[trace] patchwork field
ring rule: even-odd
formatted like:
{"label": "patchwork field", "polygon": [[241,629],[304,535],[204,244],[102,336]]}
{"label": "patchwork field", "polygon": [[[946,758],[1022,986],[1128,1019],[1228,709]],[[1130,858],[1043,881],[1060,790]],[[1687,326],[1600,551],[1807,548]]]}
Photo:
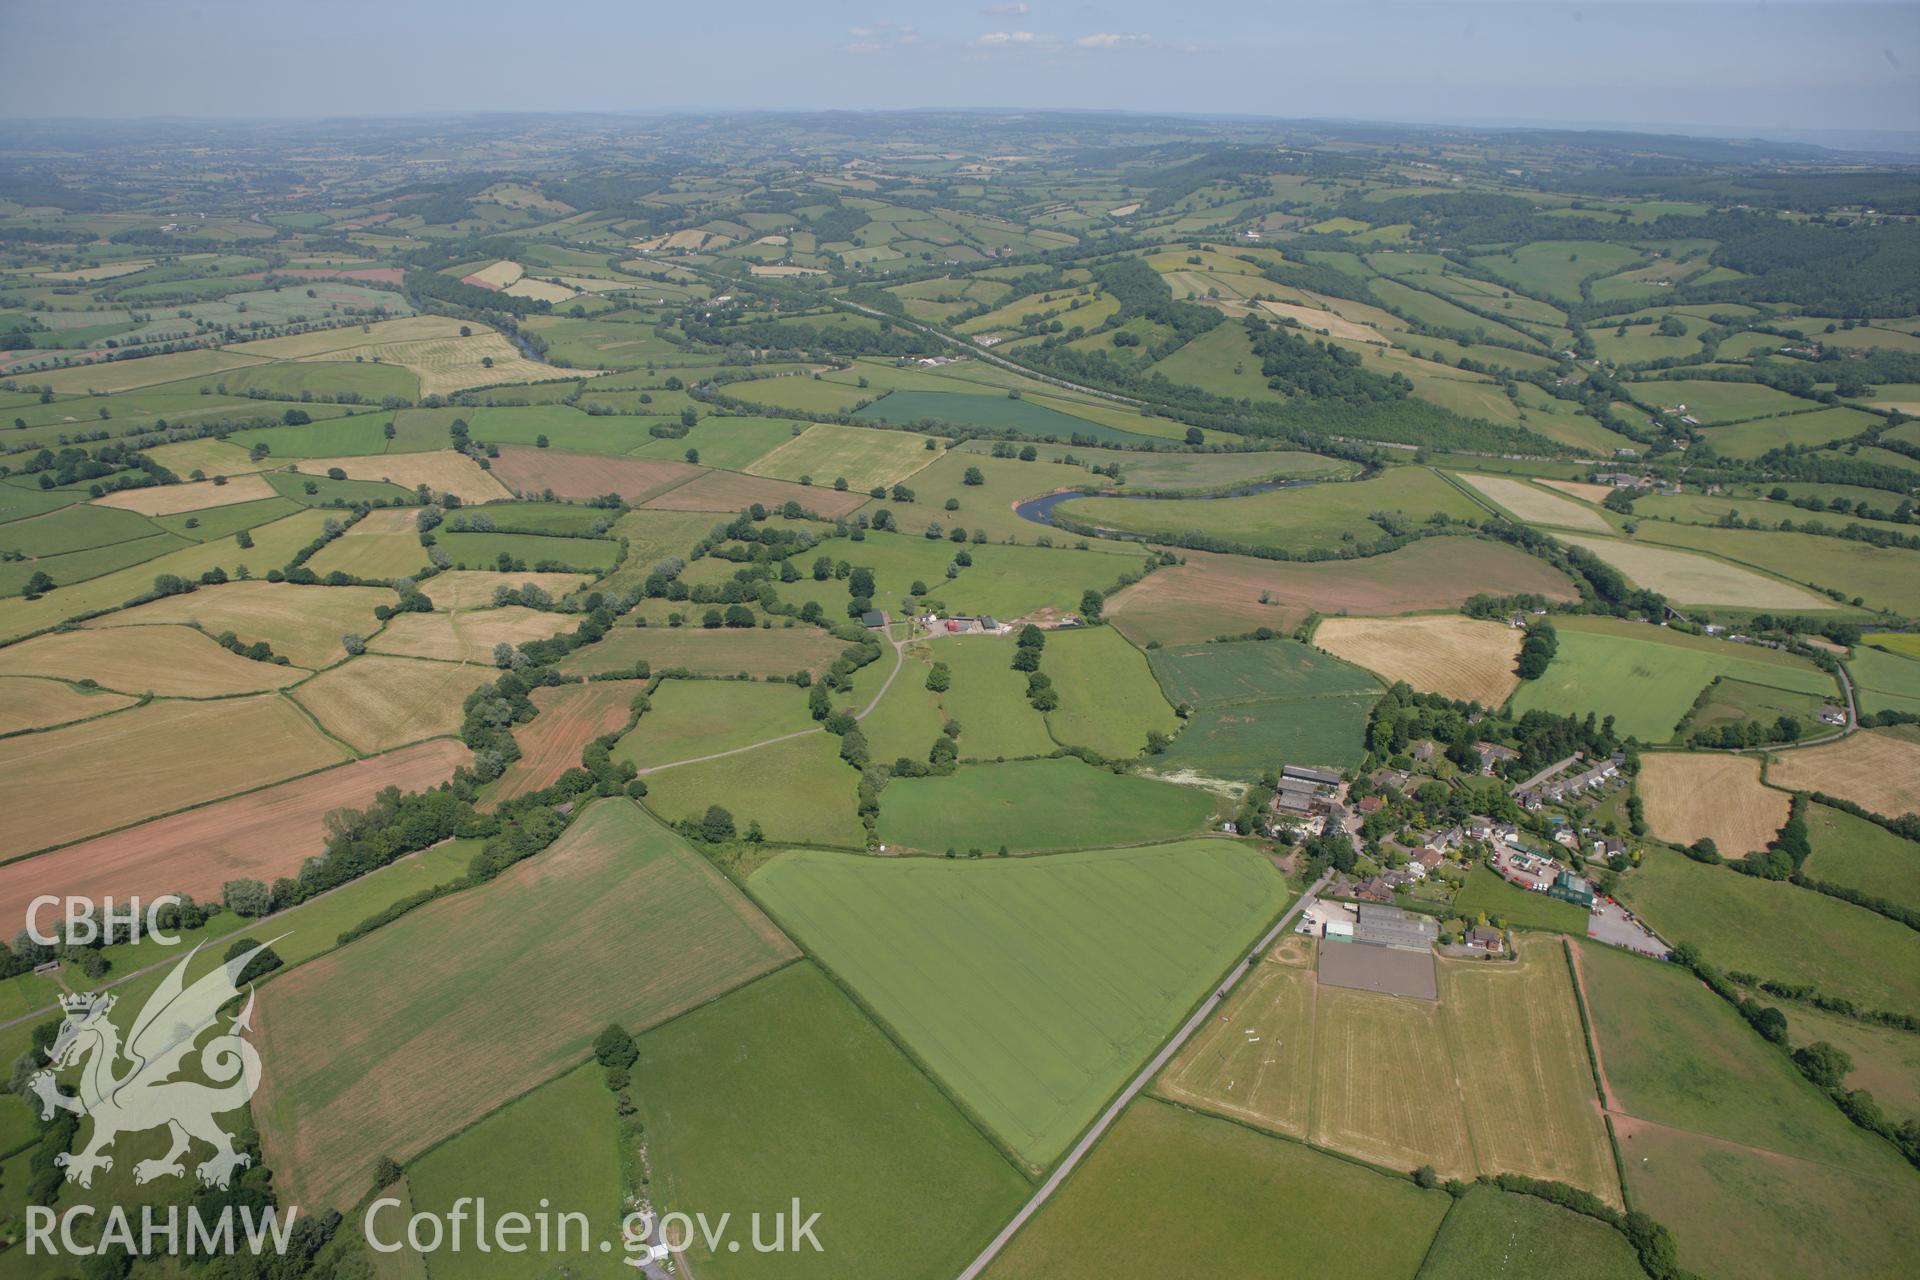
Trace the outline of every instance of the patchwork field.
{"label": "patchwork field", "polygon": [[987,1272],[989,1280],[1101,1280],[1137,1269],[1143,1257],[1174,1255],[1197,1276],[1270,1275],[1279,1258],[1311,1258],[1313,1274],[1326,1280],[1372,1280],[1382,1276],[1413,1277],[1448,1209],[1443,1195],[1221,1120],[1186,1113],[1163,1103],[1143,1099],[1132,1106],[1082,1167]]}
{"label": "patchwork field", "polygon": [[631,761],[643,771],[662,765],[725,752],[785,735],[811,731],[817,727],[809,713],[806,694],[791,684],[708,680],[669,680],[660,682],[650,695],[650,709],[614,749],[615,761]]}
{"label": "patchwork field", "polygon": [[0,677],[0,735],[55,726],[112,712],[133,705],[134,699],[120,694],[84,689],[55,680],[29,677]]}
{"label": "patchwork field", "polygon": [[1632,582],[1682,604],[1738,606],[1743,608],[1826,609],[1835,607],[1831,601],[1799,587],[1766,576],[1746,568],[1697,554],[1618,539],[1563,535],[1561,540],[1589,551],[1628,577]]}
{"label": "patchwork field", "polygon": [[647,458],[626,458],[506,445],[493,462],[492,476],[516,493],[533,496],[549,493],[560,499],[580,501],[615,493],[630,503],[637,503],[703,474],[701,469],[684,462]]}
{"label": "patchwork field", "polygon": [[[584,1055],[592,1038],[611,1020],[636,1032],[713,998],[787,960],[793,953],[785,939],[700,856],[625,800],[595,804],[553,847],[480,888],[440,900],[270,984],[263,992],[259,1039],[269,1070],[253,1109],[277,1182],[302,1203],[348,1205],[366,1190],[379,1155],[409,1159]],[[461,1088],[447,1089],[440,1065],[461,1062]],[[379,1090],[354,1087],[372,1072],[388,1083]]]}
{"label": "patchwork field", "polygon": [[0,856],[12,856],[59,844],[318,769],[345,758],[345,751],[322,735],[291,702],[276,693],[206,702],[155,702],[97,720],[0,741],[0,810],[10,815],[0,834]]}
{"label": "patchwork field", "polygon": [[361,753],[371,753],[456,731],[461,723],[463,697],[495,674],[493,668],[368,654],[331,669],[297,687],[293,695],[326,729]]}
{"label": "patchwork field", "polygon": [[1761,761],[1757,756],[1704,755],[1665,752],[1644,755],[1637,784],[1651,830],[1662,839],[1687,846],[1702,838],[1711,838],[1725,856],[1734,856],[1766,848],[1788,817],[1789,797],[1783,792],[1761,785]]}
{"label": "patchwork field", "polygon": [[883,794],[877,834],[890,847],[936,852],[949,848],[994,850],[1002,846],[1021,852],[1079,848],[1167,839],[1198,831],[1214,811],[1211,794],[1142,777],[1113,774],[1068,757],[965,766],[949,777],[905,778],[892,781]]}
{"label": "patchwork field", "polygon": [[1379,691],[1377,682],[1363,671],[1290,639],[1171,647],[1149,651],[1149,662],[1170,702],[1195,708],[1191,719],[1156,765],[1166,769],[1192,769],[1226,778],[1254,779],[1284,763],[1344,768],[1358,763],[1363,751],[1366,716]]}
{"label": "patchwork field", "polygon": [[1910,1214],[1898,1206],[1912,1201],[1916,1175],[1884,1144],[1855,1128],[1796,1070],[1785,1054],[1761,1040],[1728,1005],[1680,969],[1602,946],[1578,944],[1584,992],[1630,1191],[1637,1203],[1661,1205],[1659,1216],[1675,1228],[1681,1264],[1717,1276],[1774,1275],[1785,1258],[1793,1275],[1836,1277],[1884,1271],[1920,1239]]}
{"label": "patchwork field", "polygon": [[[866,847],[866,832],[857,815],[859,774],[839,757],[839,739],[823,732],[810,734],[710,760],[664,768],[657,766],[647,777],[647,806],[667,822],[701,818],[713,803],[728,809],[742,834],[756,821],[769,840],[856,849]],[[711,754],[696,745],[689,749],[692,759]]]}
{"label": "patchwork field", "polygon": [[758,458],[746,469],[750,474],[795,481],[809,476],[815,486],[831,486],[836,479],[844,478],[852,489],[859,491],[903,481],[939,456],[939,451],[926,451],[923,437],[908,433],[823,423],[811,425],[805,432]]}
{"label": "patchwork field", "polygon": [[[1540,709],[1562,714],[1593,714],[1614,719],[1616,731],[1652,744],[1670,742],[1704,688],[1717,677],[1824,699],[1840,697],[1834,679],[1803,659],[1760,646],[1748,646],[1612,618],[1571,616],[1555,620],[1559,649],[1544,675],[1519,684],[1512,698],[1515,712]],[[1810,717],[1805,722],[1810,735],[1817,726]]]}
{"label": "patchwork field", "polygon": [[1892,818],[1920,811],[1920,741],[1889,732],[1868,731],[1816,747],[1776,753],[1769,763],[1768,778],[1773,785],[1793,790],[1826,792]]}
{"label": "patchwork field", "polygon": [[641,691],[640,684],[618,681],[600,681],[538,688],[529,695],[538,712],[532,722],[516,727],[514,735],[522,754],[501,777],[490,798],[494,805],[553,784],[567,770],[581,765],[581,753],[594,739],[622,728],[628,721],[632,701]]}
{"label": "patchwork field", "polygon": [[277,496],[271,486],[259,475],[239,475],[220,485],[213,480],[121,490],[94,500],[97,505],[132,511],[151,516],[167,515],[272,498]]}
{"label": "patchwork field", "polygon": [[325,477],[330,470],[342,470],[349,479],[364,481],[384,481],[409,490],[423,485],[438,496],[452,494],[471,504],[512,496],[491,471],[482,470],[470,457],[447,450],[432,452],[377,455],[370,457],[341,457],[298,460],[294,465],[300,474]]}
{"label": "patchwork field", "polygon": [[137,695],[149,693],[167,697],[214,698],[281,688],[310,674],[301,668],[254,661],[229,652],[210,637],[188,626],[159,624],[150,626],[56,632],[0,649],[0,675],[45,676],[71,681],[92,680],[107,690]]}
{"label": "patchwork field", "polygon": [[1372,671],[1389,684],[1404,681],[1415,689],[1493,708],[1503,705],[1519,681],[1513,667],[1524,633],[1501,623],[1447,615],[1393,619],[1326,618],[1314,629],[1313,644],[1348,662]]}
{"label": "patchwork field", "polygon": [[394,616],[380,633],[369,641],[369,650],[385,654],[492,666],[495,646],[502,643],[516,646],[530,641],[550,638],[576,625],[575,618],[565,614],[509,606],[460,612],[403,613]]}
{"label": "patchwork field", "polygon": [[1622,878],[1619,894],[1667,940],[1694,943],[1714,965],[1773,979],[1810,984],[1825,994],[1850,999],[1864,1009],[1904,1012],[1920,1006],[1920,934],[1877,913],[1784,881],[1772,881],[1694,862],[1678,854],[1653,850],[1638,870]]}
{"label": "patchwork field", "polygon": [[1046,716],[1047,729],[1060,743],[1088,747],[1114,759],[1140,755],[1151,732],[1173,735],[1180,723],[1156,682],[1145,656],[1112,627],[1098,627],[1051,633],[1041,663],[1060,696],[1061,706]]}
{"label": "patchwork field", "polygon": [[[960,1111],[812,964],[791,965],[639,1038],[635,1094],[646,1128],[657,1203],[703,1207],[709,1217],[783,1214],[794,1196],[821,1218],[824,1252],[786,1255],[782,1275],[857,1280],[953,1276],[1027,1195],[1027,1184]],[[703,1277],[759,1276],[766,1260],[695,1248],[692,1259]]]}
{"label": "patchwork field", "polygon": [[1539,559],[1505,545],[1477,539],[1425,539],[1385,555],[1357,560],[1286,563],[1193,551],[1181,553],[1181,563],[1157,571],[1108,600],[1105,614],[1135,642],[1193,643],[1264,626],[1279,631],[1291,630],[1310,613],[1377,615],[1457,608],[1473,594],[1539,593],[1555,601],[1578,597],[1563,575]]}
{"label": "patchwork field", "polygon": [[877,859],[810,851],[785,852],[752,875],[748,888],[835,975],[846,983],[1002,1142],[1035,1168],[1047,1166],[1260,929],[1279,913],[1289,896],[1281,879],[1257,853],[1231,842],[1188,841],[1164,846],[1005,860]]}
{"label": "patchwork field", "polygon": [[806,669],[818,675],[848,646],[826,632],[798,626],[776,630],[676,627],[618,627],[598,642],[575,651],[558,665],[563,673],[584,675],[632,670],[637,662],[647,662],[656,670],[684,668],[696,674],[726,676],[744,673],[759,677],[785,677]]}
{"label": "patchwork field", "polygon": [[[225,881],[251,877],[269,883],[278,876],[295,874],[306,859],[324,851],[324,815],[338,807],[364,807],[385,786],[419,791],[448,780],[457,766],[470,762],[471,755],[461,744],[443,738],[366,760],[356,761],[100,836],[30,859],[0,865],[0,912],[21,919],[32,896],[47,892],[97,897],[186,893],[203,902],[217,900]],[[223,755],[199,763],[230,770],[240,763]],[[215,742],[230,730],[216,719]]]}
{"label": "patchwork field", "polygon": [[1595,509],[1547,492],[1525,481],[1506,477],[1462,473],[1458,478],[1521,521],[1551,526],[1587,530],[1605,534],[1611,527]]}
{"label": "patchwork field", "polygon": [[848,514],[869,500],[867,493],[851,489],[841,493],[826,485],[803,486],[793,482],[714,470],[652,497],[645,504],[650,510],[706,511],[735,514],[758,503],[774,511],[790,500],[828,520]]}

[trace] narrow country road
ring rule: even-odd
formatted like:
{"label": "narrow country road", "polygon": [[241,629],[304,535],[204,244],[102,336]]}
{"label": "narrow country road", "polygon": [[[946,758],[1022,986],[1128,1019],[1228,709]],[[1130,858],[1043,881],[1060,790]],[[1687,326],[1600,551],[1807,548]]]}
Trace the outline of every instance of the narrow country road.
{"label": "narrow country road", "polygon": [[1029,1200],[959,1276],[957,1280],[976,1280],[1081,1162],[1126,1107],[1207,1020],[1248,969],[1249,963],[1265,952],[1324,887],[1330,876],[1322,875],[1249,950],[1227,980],[1213,992],[1109,1106]]}

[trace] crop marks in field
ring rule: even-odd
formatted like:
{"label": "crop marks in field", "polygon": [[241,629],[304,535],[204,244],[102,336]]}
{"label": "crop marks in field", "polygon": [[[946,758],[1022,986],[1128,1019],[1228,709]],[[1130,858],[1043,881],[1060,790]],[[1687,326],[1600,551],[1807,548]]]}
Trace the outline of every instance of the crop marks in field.
{"label": "crop marks in field", "polygon": [[1687,846],[1702,838],[1711,838],[1724,855],[1733,856],[1765,849],[1788,818],[1789,796],[1761,784],[1761,760],[1752,756],[1658,753],[1644,756],[1637,784],[1651,830],[1662,839]]}
{"label": "crop marks in field", "polygon": [[1168,769],[1191,768],[1220,777],[1254,779],[1284,763],[1345,768],[1360,760],[1366,716],[1379,691],[1378,683],[1365,672],[1295,641],[1279,639],[1163,648],[1149,653],[1149,662],[1170,702],[1194,708],[1190,721],[1158,763]]}

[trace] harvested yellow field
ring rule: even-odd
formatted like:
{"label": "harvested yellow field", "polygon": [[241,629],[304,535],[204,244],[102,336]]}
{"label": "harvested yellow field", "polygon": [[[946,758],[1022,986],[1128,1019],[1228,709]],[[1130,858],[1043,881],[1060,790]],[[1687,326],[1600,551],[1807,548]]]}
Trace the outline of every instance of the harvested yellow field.
{"label": "harvested yellow field", "polygon": [[492,607],[495,591],[500,587],[516,588],[528,584],[536,585],[558,599],[590,581],[586,575],[562,573],[503,573],[481,570],[450,570],[434,576],[421,586],[438,610],[460,610]]}
{"label": "harvested yellow field", "polygon": [[10,734],[32,729],[46,728],[96,716],[131,706],[135,700],[126,696],[101,690],[83,690],[54,679],[9,676],[0,679],[0,734]]}
{"label": "harvested yellow field", "polygon": [[[323,476],[332,468],[339,468],[352,480],[386,481],[410,490],[424,484],[438,497],[451,493],[468,503],[483,502],[512,496],[501,483],[467,456],[448,449],[429,452],[302,460],[293,465],[300,473]],[[403,524],[390,526],[378,522],[370,528],[383,532],[399,532]],[[411,520],[414,512],[402,511]]]}
{"label": "harvested yellow field", "polygon": [[343,760],[347,753],[317,730],[300,709],[278,693],[213,701],[160,701],[75,725],[0,741],[0,814],[0,858],[51,847],[316,770]]}
{"label": "harvested yellow field", "polygon": [[103,361],[32,376],[33,386],[49,388],[57,394],[109,393],[162,384],[221,372],[258,363],[257,359],[231,349],[198,349],[188,351],[130,359]]}
{"label": "harvested yellow field", "polygon": [[425,571],[430,564],[428,553],[414,534],[360,533],[357,526],[345,535],[331,542],[307,561],[306,567],[323,576],[338,571],[360,579],[387,581],[412,577]]}
{"label": "harvested yellow field", "polygon": [[1464,1108],[1455,1085],[1456,1071],[1443,1027],[1440,1002],[1392,997],[1374,992],[1324,986],[1318,990],[1314,1035],[1311,1141],[1390,1168],[1411,1169],[1428,1163],[1443,1177],[1474,1178],[1476,1166]]}
{"label": "harvested yellow field", "polygon": [[228,651],[207,635],[186,625],[160,625],[51,633],[0,649],[0,675],[49,676],[74,681],[91,679],[107,690],[136,695],[147,693],[165,697],[210,698],[282,688],[310,674],[302,668],[250,660]]}
{"label": "harvested yellow field", "polygon": [[1537,483],[1560,491],[1594,504],[1601,504],[1613,491],[1612,486],[1585,482],[1550,479],[1538,479]]}
{"label": "harvested yellow field", "polygon": [[778,234],[768,234],[760,237],[753,243],[784,247],[790,244],[789,236]]}
{"label": "harvested yellow field", "polygon": [[125,509],[152,516],[173,514],[272,498],[278,496],[265,479],[257,474],[237,475],[223,484],[217,484],[212,480],[120,490],[92,501],[94,505]]}
{"label": "harvested yellow field", "polygon": [[[349,326],[239,344],[226,349],[231,353],[276,359],[306,359],[330,353],[384,344],[459,335],[463,322],[447,317],[424,314],[414,316]],[[470,323],[466,325],[476,333],[492,331]]]}
{"label": "harvested yellow field", "polygon": [[1391,345],[1379,331],[1367,325],[1358,323],[1331,312],[1292,303],[1265,301],[1260,305],[1270,313],[1280,318],[1295,320],[1304,328],[1330,336],[1379,345]]}
{"label": "harvested yellow field", "polygon": [[1537,936],[1519,938],[1517,962],[1440,961],[1440,999],[1476,1158],[1483,1173],[1515,1173],[1565,1183],[1595,1192],[1619,1208],[1622,1204],[1614,1162],[1588,1061],[1586,1041],[1561,941]]}
{"label": "harvested yellow field", "polygon": [[1560,535],[1562,541],[1589,551],[1628,577],[1632,582],[1681,604],[1728,605],[1756,608],[1827,609],[1838,607],[1830,600],[1799,587],[1732,564],[1701,555],[1617,539]]}
{"label": "harvested yellow field", "polygon": [[564,285],[530,277],[524,277],[502,290],[507,294],[555,303],[567,301],[575,296],[575,290]]}
{"label": "harvested yellow field", "polygon": [[1505,477],[1462,473],[1457,477],[1521,521],[1607,533],[1611,528],[1597,511],[1542,490],[1524,481]]}
{"label": "harvested yellow field", "polygon": [[1390,684],[1402,680],[1417,690],[1495,708],[1504,704],[1518,683],[1514,662],[1525,633],[1499,622],[1470,619],[1456,614],[1399,618],[1327,618],[1314,630],[1313,643],[1331,654],[1375,672]]}
{"label": "harvested yellow field", "polygon": [[233,476],[270,470],[279,464],[271,460],[253,461],[248,450],[222,440],[205,438],[152,447],[144,451],[148,456],[182,478],[190,477],[195,470],[206,476],[223,475]]}
{"label": "harvested yellow field", "polygon": [[509,260],[499,260],[480,270],[463,277],[466,282],[502,290],[515,283],[525,275],[525,270],[519,263]]}
{"label": "harvested yellow field", "polygon": [[1767,775],[1774,785],[1795,790],[1820,791],[1846,799],[1890,818],[1920,811],[1920,742],[1896,732],[1858,732],[1831,744],[1774,754]]}
{"label": "harvested yellow field", "polygon": [[209,586],[94,619],[83,625],[90,629],[115,629],[161,623],[190,623],[213,635],[231,630],[244,643],[264,641],[296,666],[316,669],[336,662],[345,656],[340,637],[349,632],[368,636],[380,626],[373,612],[376,605],[394,603],[396,594],[383,587],[321,587],[254,580]]}
{"label": "harvested yellow field", "polygon": [[1161,1075],[1156,1087],[1164,1097],[1298,1138],[1306,1137],[1309,1115],[1314,1014],[1318,984],[1309,965],[1267,960],[1256,966],[1222,1012],[1208,1023]]}
{"label": "harvested yellow field", "polygon": [[[514,344],[498,332],[477,330],[467,337],[454,336],[387,342],[322,353],[307,359],[334,361],[360,358],[400,366],[414,372],[420,379],[422,395],[444,395],[469,388],[557,377],[554,367],[525,358]],[[590,376],[600,371],[570,371],[568,376]]]}
{"label": "harvested yellow field", "polygon": [[154,265],[152,260],[132,260],[73,270],[59,270],[34,272],[35,279],[59,282],[92,282],[117,278],[144,270]]}
{"label": "harvested yellow field", "polygon": [[504,643],[516,646],[531,640],[546,639],[576,624],[576,617],[512,606],[463,612],[406,613],[395,616],[383,632],[369,642],[369,648],[379,653],[491,665],[496,644]]}
{"label": "harvested yellow field", "polygon": [[1734,856],[1764,849],[1786,821],[1791,803],[1787,794],[1762,784],[1760,758],[1751,755],[1664,753],[1644,754],[1637,784],[1650,829],[1659,838],[1687,846],[1704,837],[1712,839],[1723,855]]}
{"label": "harvested yellow field", "polygon": [[460,727],[464,696],[496,674],[494,668],[397,657],[367,655],[350,660],[293,689],[293,695],[333,734],[363,753],[379,752],[427,738],[453,733]]}
{"label": "harvested yellow field", "polygon": [[826,274],[822,269],[798,266],[773,264],[757,264],[751,264],[749,269],[752,275],[759,277],[785,277],[819,275]]}

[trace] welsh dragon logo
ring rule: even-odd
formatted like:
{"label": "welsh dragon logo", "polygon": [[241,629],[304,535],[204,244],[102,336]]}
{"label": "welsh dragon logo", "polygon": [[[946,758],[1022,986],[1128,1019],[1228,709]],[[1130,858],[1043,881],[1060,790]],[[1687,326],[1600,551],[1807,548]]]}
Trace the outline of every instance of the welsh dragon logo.
{"label": "welsh dragon logo", "polygon": [[[246,1105],[261,1082],[261,1063],[255,1048],[239,1034],[249,1029],[253,1005],[251,988],[244,1008],[193,1057],[197,1041],[220,1020],[220,1009],[239,995],[237,978],[267,943],[239,955],[189,985],[185,975],[199,947],[172,968],[142,1008],[121,1042],[121,1032],[109,1018],[117,997],[93,992],[62,997],[65,1018],[47,1055],[50,1065],[30,1078],[29,1086],[41,1102],[43,1120],[51,1120],[58,1108],[93,1120],[91,1136],[83,1151],[56,1156],[68,1180],[85,1189],[96,1171],[113,1168],[109,1149],[119,1135],[166,1127],[171,1130],[171,1147],[163,1157],[139,1161],[134,1170],[136,1183],[185,1175],[182,1160],[196,1139],[212,1146],[215,1154],[199,1163],[196,1174],[207,1187],[227,1188],[235,1172],[251,1164],[214,1118]],[[62,1093],[55,1073],[81,1065],[77,1093]],[[187,1066],[197,1064],[199,1079],[181,1077]]]}

